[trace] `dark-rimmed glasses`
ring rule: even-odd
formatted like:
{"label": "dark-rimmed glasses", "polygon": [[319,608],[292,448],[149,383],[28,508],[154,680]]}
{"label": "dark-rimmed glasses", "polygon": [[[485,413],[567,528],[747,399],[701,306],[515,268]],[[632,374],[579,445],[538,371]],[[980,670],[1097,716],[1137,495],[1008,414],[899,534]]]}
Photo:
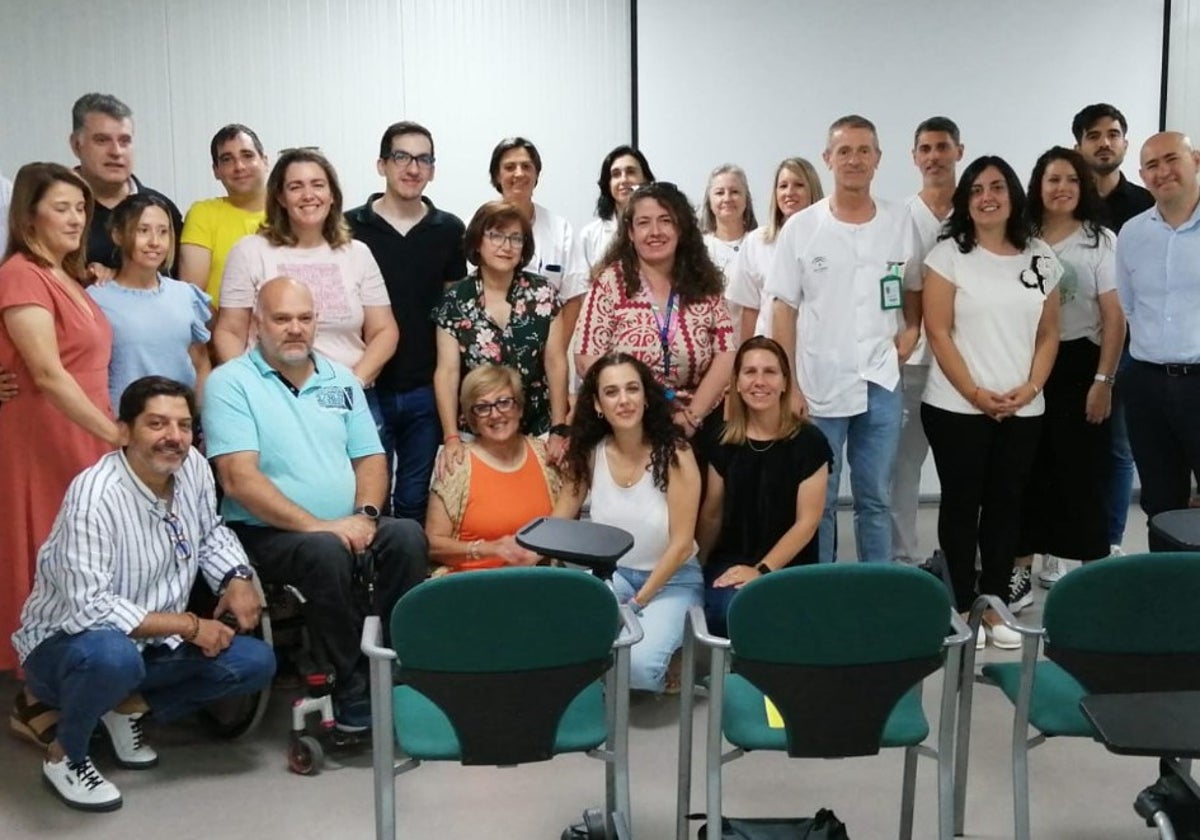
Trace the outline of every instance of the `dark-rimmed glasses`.
{"label": "dark-rimmed glasses", "polygon": [[401,150],[396,150],[385,156],[385,159],[390,160],[401,167],[405,167],[414,162],[421,168],[430,168],[434,166],[436,160],[433,154],[426,153],[415,155],[409,153]]}
{"label": "dark-rimmed glasses", "polygon": [[516,399],[512,397],[504,397],[491,402],[477,402],[470,407],[473,415],[477,417],[482,418],[489,416],[494,410],[498,411],[502,414],[506,414],[513,410],[517,403]]}
{"label": "dark-rimmed glasses", "polygon": [[190,543],[183,531],[182,524],[174,512],[169,512],[164,515],[163,520],[170,532],[176,559],[181,562],[187,562],[191,559],[192,553]]}

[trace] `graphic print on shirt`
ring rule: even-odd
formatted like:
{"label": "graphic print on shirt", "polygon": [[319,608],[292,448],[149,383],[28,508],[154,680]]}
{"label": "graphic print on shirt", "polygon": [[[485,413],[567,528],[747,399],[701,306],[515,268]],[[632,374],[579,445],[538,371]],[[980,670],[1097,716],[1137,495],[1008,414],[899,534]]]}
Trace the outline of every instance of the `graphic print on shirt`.
{"label": "graphic print on shirt", "polygon": [[1063,272],[1059,282],[1060,304],[1067,304],[1075,301],[1078,296],[1079,286],[1079,279],[1078,274],[1073,264],[1065,260],[1061,260]]}
{"label": "graphic print on shirt", "polygon": [[341,273],[338,266],[332,263],[303,263],[289,264],[281,263],[278,267],[280,274],[295,279],[309,288],[312,294],[319,323],[337,323],[352,320],[352,312],[347,290],[342,281]]}

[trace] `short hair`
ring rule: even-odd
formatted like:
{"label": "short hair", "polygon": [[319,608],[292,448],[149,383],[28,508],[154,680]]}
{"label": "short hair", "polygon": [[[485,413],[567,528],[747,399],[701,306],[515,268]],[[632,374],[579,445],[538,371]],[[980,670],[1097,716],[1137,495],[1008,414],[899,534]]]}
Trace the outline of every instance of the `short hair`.
{"label": "short hair", "polygon": [[776,188],[780,175],[785,169],[803,178],[806,182],[810,198],[810,205],[824,198],[823,188],[817,170],[811,162],[801,157],[789,157],[780,162],[773,177],[768,203],[768,219],[763,238],[768,245],[775,241],[785,221],[783,211],[779,208],[776,193]]}
{"label": "short hair", "polygon": [[80,132],[84,127],[87,115],[91,113],[100,113],[117,120],[132,119],[134,113],[125,103],[110,94],[104,94],[94,92],[83,95],[76,100],[72,108],[72,134]]}
{"label": "short hair", "polygon": [[464,231],[464,246],[467,259],[476,266],[480,265],[480,249],[485,233],[509,222],[518,222],[524,239],[517,271],[522,270],[532,259],[536,249],[532,226],[528,218],[512,203],[497,200],[484,203],[478,208]]}
{"label": "short hair", "polygon": [[1123,113],[1113,105],[1105,103],[1097,103],[1085,107],[1075,115],[1072,121],[1072,133],[1077,143],[1081,142],[1085,132],[1102,119],[1109,118],[1115,120],[1120,124],[1123,135],[1128,133],[1128,123]]}
{"label": "short hair", "polygon": [[121,263],[125,264],[134,244],[138,225],[145,210],[151,207],[158,207],[166,214],[169,232],[167,252],[162,265],[169,266],[173,264],[174,256],[175,238],[178,232],[174,230],[171,208],[164,197],[156,193],[138,192],[129,195],[114,208],[108,224],[108,231],[114,242],[119,246]]}
{"label": "short hair", "polygon": [[506,153],[515,149],[526,149],[533,163],[536,173],[540,176],[542,169],[542,159],[535,145],[528,139],[518,136],[506,138],[500,141],[493,150],[489,165],[489,173],[492,186],[499,192],[501,191],[499,175],[501,160]]}
{"label": "short hair", "polygon": [[379,159],[382,160],[388,158],[392,151],[392,142],[395,137],[410,134],[418,134],[427,138],[430,144],[430,153],[435,155],[435,149],[433,137],[429,129],[418,123],[411,121],[401,121],[391,124],[384,132],[380,140]]}
{"label": "short hair", "polygon": [[827,135],[826,149],[830,147],[833,135],[838,131],[844,129],[867,129],[874,135],[876,149],[879,149],[878,132],[874,123],[870,120],[858,114],[849,114],[836,119],[829,127]]}
{"label": "short hair", "polygon": [[1072,167],[1079,182],[1079,200],[1071,216],[1081,222],[1085,234],[1090,240],[1091,247],[1098,247],[1105,216],[1102,202],[1089,166],[1081,154],[1075,150],[1055,145],[1037,159],[1029,181],[1027,213],[1033,235],[1040,235],[1043,227],[1045,208],[1042,195],[1042,184],[1048,165],[1057,160],[1067,161]]}
{"label": "short hair", "polygon": [[245,134],[250,138],[255,149],[260,156],[265,156],[264,148],[256,132],[244,124],[232,123],[224,126],[216,132],[210,142],[210,153],[213,167],[217,167],[220,146],[234,139],[241,134]]}
{"label": "short hair", "polygon": [[977,244],[974,222],[970,215],[970,200],[972,187],[975,181],[987,167],[996,167],[1006,182],[1009,197],[1010,211],[1005,230],[1006,239],[1019,250],[1023,251],[1032,235],[1026,210],[1027,200],[1024,190],[1014,170],[1004,159],[993,155],[985,155],[974,160],[963,172],[952,196],[952,212],[938,239],[950,238],[956,242],[961,253],[969,253]]}
{"label": "short hair", "polygon": [[141,377],[128,385],[119,398],[118,421],[131,426],[144,411],[148,401],[157,396],[180,397],[186,401],[190,415],[195,418],[197,414],[195,395],[192,389],[185,384],[169,378],[155,375]]}
{"label": "short hair", "polygon": [[793,411],[790,405],[790,394],[796,386],[786,352],[778,342],[766,336],[755,336],[742,343],[735,354],[730,390],[726,400],[728,416],[719,443],[741,445],[747,440],[747,412],[744,400],[736,387],[736,381],[747,353],[753,350],[762,350],[772,353],[777,359],[784,382],[784,388],[780,395],[780,411],[779,425],[775,431],[779,440],[794,437],[805,421]]}
{"label": "short hair", "polygon": [[914,131],[914,147],[918,144],[920,134],[928,132],[936,132],[949,134],[956,145],[961,145],[959,126],[951,119],[944,116],[934,116],[922,121]]}
{"label": "short hair", "polygon": [[349,227],[343,216],[343,194],[333,165],[320,150],[313,147],[284,149],[278,157],[268,177],[265,218],[257,233],[274,246],[295,246],[298,240],[291,228],[290,218],[280,202],[283,191],[288,167],[294,163],[315,163],[323,169],[330,188],[332,200],[330,210],[322,229],[323,238],[331,248],[340,248],[349,244],[352,238]]}
{"label": "short hair", "polygon": [[477,426],[471,407],[483,395],[506,387],[511,390],[516,401],[519,412],[524,410],[524,394],[520,374],[512,367],[488,363],[478,366],[469,371],[463,379],[459,391],[459,406],[469,430],[475,434]]}
{"label": "short hair", "polygon": [[599,191],[595,212],[598,217],[604,220],[611,220],[616,212],[616,203],[611,193],[611,169],[617,159],[624,156],[632,156],[637,160],[642,170],[644,178],[644,183],[653,182],[655,178],[643,153],[639,150],[629,145],[619,145],[609,152],[605,157],[602,162],[597,183]]}
{"label": "short hair", "polygon": [[634,211],[638,202],[647,199],[655,200],[666,209],[675,225],[678,239],[672,275],[673,285],[685,305],[724,293],[724,277],[710,257],[697,221],[694,208],[685,195],[677,186],[668,182],[658,181],[642,185],[635,191],[624,209],[615,235],[601,262],[602,267],[620,263],[625,294],[631,298],[636,295],[641,284],[638,257],[630,235]]}
{"label": "short hair", "polygon": [[33,229],[37,205],[55,183],[64,183],[81,189],[85,203],[85,222],[80,239],[80,248],[64,256],[62,268],[81,283],[86,277],[86,251],[89,231],[94,214],[95,203],[90,187],[76,172],[58,163],[46,162],[34,162],[22,166],[15,175],[10,202],[7,243],[4,260],[19,252],[41,267],[50,267],[48,261],[34,246]]}
{"label": "short hair", "polygon": [[742,216],[742,222],[746,233],[756,229],[758,225],[753,207],[753,203],[745,171],[739,166],[728,162],[717,167],[710,173],[705,189],[700,211],[699,222],[702,233],[713,233],[716,229],[716,219],[711,207],[709,195],[714,180],[721,175],[728,174],[733,176],[739,181],[746,199],[745,206]]}

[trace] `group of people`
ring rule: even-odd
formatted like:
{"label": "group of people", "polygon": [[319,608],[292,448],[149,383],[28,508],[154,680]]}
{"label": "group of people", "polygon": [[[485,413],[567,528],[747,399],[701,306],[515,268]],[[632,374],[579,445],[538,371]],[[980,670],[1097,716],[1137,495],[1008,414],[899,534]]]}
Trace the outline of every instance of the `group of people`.
{"label": "group of people", "polygon": [[[0,669],[24,668],[12,726],[47,750],[42,774],[70,806],[106,810],[122,800],[89,759],[89,734],[100,724],[123,767],[151,767],[157,758],[141,737],[143,714],[170,720],[225,695],[258,691],[273,675],[274,657],[250,636],[262,609],[253,578],[298,586],[334,666],[337,725],[356,732],[370,725],[354,570],[371,554],[381,612],[428,575],[548,562],[517,544],[515,532],[535,515],[580,516],[626,528],[636,538],[613,578],[615,596],[640,614],[646,637],[633,649],[633,688],[669,692],[686,610],[703,603],[716,631],[737,588],[785,566],[835,559],[837,497],[843,463],[849,464],[856,554],[862,562],[923,561],[915,534],[921,464],[931,450],[942,489],[937,532],[961,611],[981,592],[1028,606],[1034,554],[1045,554],[1039,580],[1050,586],[1074,565],[1120,550],[1135,460],[1147,514],[1187,506],[1200,451],[1190,408],[1200,401],[1200,285],[1196,281],[1200,156],[1179,133],[1154,134],[1141,149],[1142,190],[1121,176],[1128,124],[1110,104],[1085,107],[1073,120],[1074,148],[1054,146],[1039,158],[1026,188],[1004,158],[983,155],[957,173],[965,148],[954,121],[934,116],[916,127],[912,152],[922,188],[904,204],[871,193],[881,149],[873,123],[854,114],[831,124],[822,157],[833,183],[827,197],[814,164],[792,156],[776,167],[765,225],[758,226],[745,173],[729,163],[713,170],[699,209],[673,184],[656,180],[642,151],[619,145],[601,161],[595,219],[580,231],[533,199],[543,159],[527,138],[506,138],[494,148],[488,175],[500,198],[480,206],[466,225],[424,195],[437,170],[433,135],[417,122],[395,122],[381,136],[377,166],[384,189],[347,211],[334,166],[317,148],[286,148],[271,165],[257,134],[240,123],[221,127],[210,144],[213,172],[227,194],[195,203],[186,215],[132,174],[133,113],[115,97],[89,93],[74,105],[71,145],[80,167],[28,163],[15,176],[0,294],[0,495],[9,501],[0,602]],[[214,615],[189,613],[188,595],[198,574],[219,597]],[[1000,648],[1020,644],[992,615],[986,632]]]}

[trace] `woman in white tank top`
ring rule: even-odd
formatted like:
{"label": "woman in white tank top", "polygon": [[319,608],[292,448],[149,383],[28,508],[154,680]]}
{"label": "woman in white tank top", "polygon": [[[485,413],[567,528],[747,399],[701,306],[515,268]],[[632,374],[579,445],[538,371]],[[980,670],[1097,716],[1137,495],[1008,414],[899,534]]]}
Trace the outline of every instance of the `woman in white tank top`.
{"label": "woman in white tank top", "polygon": [[590,489],[590,517],[594,521],[622,528],[634,535],[634,547],[619,561],[612,583],[619,602],[629,604],[640,617],[645,636],[632,650],[631,686],[656,693],[678,689],[666,676],[671,657],[681,644],[687,609],[703,602],[703,582],[694,534],[700,495],[700,476],[693,454],[678,426],[672,422],[669,402],[644,363],[627,354],[611,353],[598,359],[589,370],[579,393],[566,459],[566,481],[554,515],[574,519]]}

